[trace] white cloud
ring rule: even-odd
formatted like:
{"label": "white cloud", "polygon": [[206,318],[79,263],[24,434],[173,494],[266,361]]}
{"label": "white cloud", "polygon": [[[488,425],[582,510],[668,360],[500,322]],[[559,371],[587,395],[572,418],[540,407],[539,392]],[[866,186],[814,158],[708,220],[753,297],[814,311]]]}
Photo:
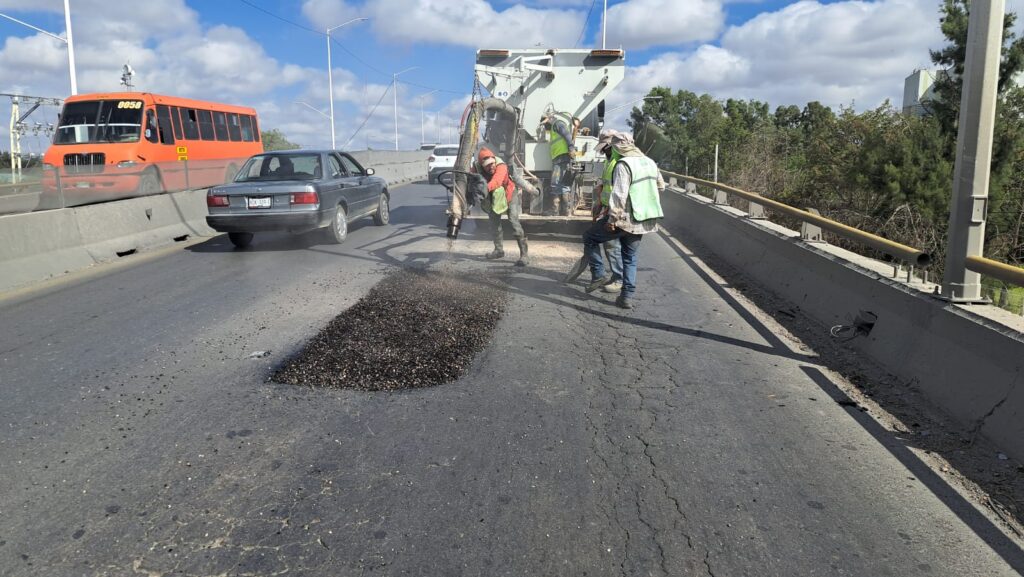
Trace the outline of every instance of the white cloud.
{"label": "white cloud", "polygon": [[[929,66],[928,49],[940,46],[943,42],[938,23],[938,6],[928,2],[905,0],[880,0],[873,2],[850,1],[823,4],[813,1],[801,1],[774,12],[765,12],[739,26],[730,27],[722,37],[719,47],[704,45],[693,51],[662,54],[643,66],[627,68],[626,81],[609,102],[624,102],[641,97],[653,86],[666,86],[700,93],[707,92],[719,98],[759,99],[775,106],[793,104],[801,106],[815,99],[833,107],[853,104],[859,109],[877,106],[887,98],[899,107],[904,78],[916,68]],[[628,109],[615,121],[624,122]]]}
{"label": "white cloud", "polygon": [[574,45],[580,33],[585,13],[578,10],[538,9],[517,5],[498,12],[485,0],[465,0],[461,2],[446,0],[376,0],[366,6],[367,13],[371,15],[374,31],[383,41],[400,43],[427,42],[441,44],[453,44],[476,48],[492,46],[509,47],[527,47],[537,45],[561,47]]}
{"label": "white cloud", "polygon": [[351,5],[342,0],[306,0],[302,6],[302,12],[314,29],[321,30],[342,24],[362,16],[362,9]]}
{"label": "white cloud", "polygon": [[608,21],[607,40],[609,46],[621,46],[626,49],[638,49],[662,45],[678,45],[698,41],[709,41],[717,38],[725,22],[725,14],[720,0],[628,0],[608,8]]}

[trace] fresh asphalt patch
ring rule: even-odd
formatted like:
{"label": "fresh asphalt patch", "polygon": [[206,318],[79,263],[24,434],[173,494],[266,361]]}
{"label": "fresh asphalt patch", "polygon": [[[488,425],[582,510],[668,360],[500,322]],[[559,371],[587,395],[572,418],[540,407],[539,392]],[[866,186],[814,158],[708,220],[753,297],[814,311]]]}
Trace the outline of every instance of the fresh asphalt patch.
{"label": "fresh asphalt patch", "polygon": [[503,314],[508,300],[505,280],[485,273],[470,275],[420,270],[403,269],[388,275],[361,300],[335,318],[298,353],[275,372],[271,379],[279,383],[356,389],[370,391],[391,390],[432,386],[456,380],[467,370],[476,354],[489,343],[493,330]]}

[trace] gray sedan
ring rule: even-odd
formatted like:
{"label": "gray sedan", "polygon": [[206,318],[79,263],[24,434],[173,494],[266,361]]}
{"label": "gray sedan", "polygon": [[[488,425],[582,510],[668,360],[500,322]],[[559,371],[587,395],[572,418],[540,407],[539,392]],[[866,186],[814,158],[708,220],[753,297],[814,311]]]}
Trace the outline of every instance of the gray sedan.
{"label": "gray sedan", "polygon": [[220,232],[227,232],[231,241],[236,247],[243,248],[250,244],[255,232],[272,231],[302,232],[327,227],[335,243],[341,243],[346,239],[349,222],[371,215],[378,226],[389,223],[389,194],[386,181],[374,175],[374,168],[364,168],[348,154],[335,151],[291,150],[259,154],[250,158],[231,183],[211,188],[207,196],[208,215],[206,219],[209,226]]}

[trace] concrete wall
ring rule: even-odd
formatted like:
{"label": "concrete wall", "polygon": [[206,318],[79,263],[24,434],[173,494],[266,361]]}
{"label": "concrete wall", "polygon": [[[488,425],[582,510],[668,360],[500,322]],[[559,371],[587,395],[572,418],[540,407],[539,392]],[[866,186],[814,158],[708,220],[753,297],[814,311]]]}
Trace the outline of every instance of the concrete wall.
{"label": "concrete wall", "polygon": [[430,155],[430,151],[373,151],[357,151],[349,153],[365,168],[374,168],[377,175],[386,179],[390,186],[427,179],[427,159]]}
{"label": "concrete wall", "polygon": [[[197,190],[143,197],[70,208],[0,216],[0,291],[13,289],[118,258],[118,254],[154,248],[170,244],[183,237],[210,236],[218,234],[206,226],[206,190]],[[426,179],[428,151],[358,151],[351,154],[365,167],[371,167],[393,187],[406,183]]]}
{"label": "concrete wall", "polygon": [[772,224],[750,220],[737,210],[713,204],[705,198],[672,189],[663,196],[666,215],[664,227],[679,238],[694,240],[768,290],[794,304],[825,326],[847,324],[862,310],[875,313],[879,318],[869,337],[853,339],[850,343],[891,373],[920,389],[928,398],[964,424],[975,429],[1017,459],[1024,459],[1024,387],[1020,386],[1024,364],[1024,335],[1015,329],[982,316],[964,306],[953,305],[928,294],[835,254],[843,251],[827,250],[801,241],[798,234]]}

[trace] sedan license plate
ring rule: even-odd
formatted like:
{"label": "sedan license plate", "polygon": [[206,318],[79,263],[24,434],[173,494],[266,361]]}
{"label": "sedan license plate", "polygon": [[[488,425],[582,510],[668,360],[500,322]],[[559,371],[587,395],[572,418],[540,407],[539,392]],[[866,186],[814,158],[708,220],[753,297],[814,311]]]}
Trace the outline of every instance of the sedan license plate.
{"label": "sedan license plate", "polygon": [[247,197],[247,204],[248,208],[253,209],[268,209],[272,207],[272,197]]}

